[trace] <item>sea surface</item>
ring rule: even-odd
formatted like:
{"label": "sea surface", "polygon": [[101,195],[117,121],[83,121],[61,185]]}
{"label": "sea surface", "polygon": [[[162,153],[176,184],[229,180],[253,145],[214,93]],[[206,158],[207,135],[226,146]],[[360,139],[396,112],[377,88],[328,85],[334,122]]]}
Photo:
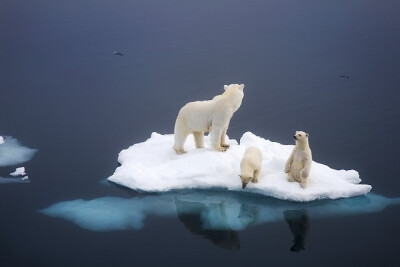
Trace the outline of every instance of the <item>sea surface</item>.
{"label": "sea surface", "polygon": [[[61,0],[1,0],[0,5],[0,135],[16,138],[24,145],[38,150],[30,161],[14,166],[0,167],[0,177],[6,177],[18,167],[25,166],[31,183],[0,183],[0,266],[331,266],[399,266],[400,183],[398,155],[400,144],[400,2],[396,0],[345,0],[327,1],[315,0],[249,1],[119,0],[113,1]],[[222,92],[224,84],[245,83],[245,96],[241,107],[232,118],[228,132],[230,138],[238,139],[247,131],[282,144],[292,144],[295,130],[308,131],[314,160],[336,169],[356,169],[364,183],[373,185],[369,196],[347,200],[321,201],[304,204],[220,191],[175,192],[164,194],[145,194],[116,186],[106,181],[118,166],[118,153],[123,149],[148,139],[152,132],[171,135],[179,108],[189,101],[209,99]],[[57,204],[66,204],[68,218],[50,216],[42,210]],[[215,218],[225,220],[225,224],[212,225]],[[239,219],[241,227],[228,223]]]}

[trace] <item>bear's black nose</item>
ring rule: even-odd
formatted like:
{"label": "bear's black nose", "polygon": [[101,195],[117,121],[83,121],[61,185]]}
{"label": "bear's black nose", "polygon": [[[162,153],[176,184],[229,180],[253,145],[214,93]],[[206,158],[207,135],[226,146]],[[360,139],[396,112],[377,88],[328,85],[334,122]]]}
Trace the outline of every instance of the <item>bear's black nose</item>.
{"label": "bear's black nose", "polygon": [[297,140],[295,135],[292,137],[296,140]]}

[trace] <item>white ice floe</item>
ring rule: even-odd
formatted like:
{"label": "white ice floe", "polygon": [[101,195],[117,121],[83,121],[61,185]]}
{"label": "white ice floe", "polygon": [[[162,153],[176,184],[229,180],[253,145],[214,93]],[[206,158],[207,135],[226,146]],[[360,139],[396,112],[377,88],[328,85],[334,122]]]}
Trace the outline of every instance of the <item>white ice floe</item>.
{"label": "white ice floe", "polygon": [[25,168],[23,167],[19,167],[13,172],[9,174],[12,176],[22,176],[26,175]]}
{"label": "white ice floe", "polygon": [[0,144],[3,144],[4,143],[4,139],[1,135],[0,137]]}
{"label": "white ice floe", "polygon": [[4,142],[4,143],[0,145],[0,167],[14,165],[29,161],[37,150],[26,147],[20,144],[17,139],[10,137],[5,137]]}
{"label": "white ice floe", "polygon": [[[216,152],[210,148],[194,149],[194,139],[189,136],[185,146],[188,153],[178,156],[172,148],[173,142],[173,135],[163,135],[156,133],[152,133],[151,138],[144,142],[136,144],[120,152],[118,160],[121,165],[108,180],[118,184],[138,191],[157,192],[163,192],[171,190],[190,189],[211,189],[216,188],[233,191],[254,193],[286,200],[299,201],[310,201],[318,199],[333,199],[349,197],[367,194],[371,189],[371,185],[359,184],[361,180],[357,171],[353,170],[335,170],[317,162],[313,162],[309,179],[309,183],[306,189],[301,188],[299,184],[287,182],[286,175],[283,170],[286,161],[293,149],[293,145],[284,145],[266,140],[247,131],[241,138],[239,146],[236,140],[227,140],[231,146],[226,152]],[[250,183],[243,191],[239,176],[240,172],[240,161],[247,146],[256,146],[260,148],[263,154],[263,161],[260,179],[257,184]],[[209,139],[205,136],[205,142],[209,144]]]}
{"label": "white ice floe", "polygon": [[400,204],[400,198],[389,198],[371,193],[365,196],[332,200],[322,200],[311,202],[298,202],[284,201],[268,197],[261,197],[249,194],[240,194],[233,192],[194,190],[183,192],[172,192],[156,195],[150,195],[126,199],[115,197],[103,197],[90,200],[80,199],[56,203],[40,212],[49,216],[58,217],[72,222],[83,228],[94,231],[139,230],[144,227],[145,219],[149,216],[172,217],[176,216],[189,229],[199,226],[203,230],[242,230],[252,226],[272,222],[293,220],[299,217],[319,218],[345,216],[378,212],[389,206]]}

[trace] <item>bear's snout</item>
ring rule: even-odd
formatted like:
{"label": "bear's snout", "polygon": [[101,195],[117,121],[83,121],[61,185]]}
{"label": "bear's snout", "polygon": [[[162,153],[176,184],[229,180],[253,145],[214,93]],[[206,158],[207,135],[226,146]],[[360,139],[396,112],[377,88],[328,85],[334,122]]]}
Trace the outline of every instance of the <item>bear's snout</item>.
{"label": "bear's snout", "polygon": [[293,136],[294,140],[297,140],[296,135]]}

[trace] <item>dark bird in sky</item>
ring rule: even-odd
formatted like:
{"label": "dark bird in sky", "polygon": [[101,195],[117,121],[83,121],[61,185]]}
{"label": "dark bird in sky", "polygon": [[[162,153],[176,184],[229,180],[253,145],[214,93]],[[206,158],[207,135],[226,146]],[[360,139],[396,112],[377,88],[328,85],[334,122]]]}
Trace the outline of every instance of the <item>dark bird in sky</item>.
{"label": "dark bird in sky", "polygon": [[114,54],[115,55],[123,56],[124,55],[120,52],[116,51],[113,52]]}
{"label": "dark bird in sky", "polygon": [[347,79],[351,77],[344,75],[340,75],[340,77],[344,78],[348,78]]}

